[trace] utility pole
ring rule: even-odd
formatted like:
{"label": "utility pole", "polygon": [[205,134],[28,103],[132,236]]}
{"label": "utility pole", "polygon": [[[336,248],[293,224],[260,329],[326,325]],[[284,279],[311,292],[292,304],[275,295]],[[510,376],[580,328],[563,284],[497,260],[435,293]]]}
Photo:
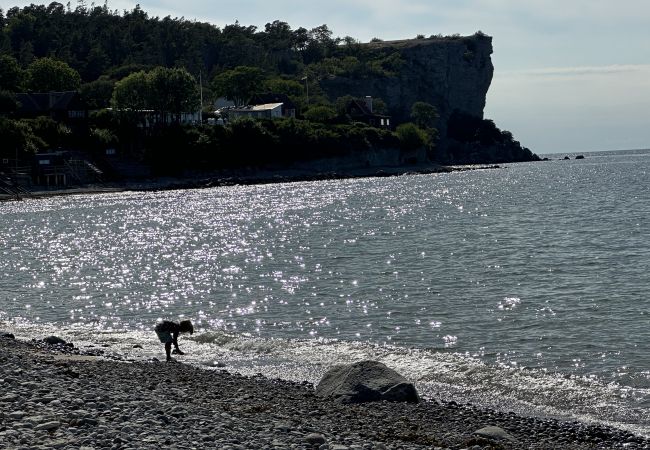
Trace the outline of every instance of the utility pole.
{"label": "utility pole", "polygon": [[306,76],[301,79],[304,81],[305,81],[306,95],[307,105],[309,105],[309,94],[308,77]]}
{"label": "utility pole", "polygon": [[200,92],[200,103],[199,114],[200,124],[204,123],[203,122],[202,118],[203,118],[202,114],[203,100],[202,80],[202,71],[201,69],[199,74]]}

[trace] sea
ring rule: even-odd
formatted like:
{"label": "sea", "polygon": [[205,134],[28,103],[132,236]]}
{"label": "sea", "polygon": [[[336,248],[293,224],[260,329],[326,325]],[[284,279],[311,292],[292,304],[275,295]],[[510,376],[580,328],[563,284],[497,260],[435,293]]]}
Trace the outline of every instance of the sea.
{"label": "sea", "polygon": [[181,361],[205,368],[315,383],[333,365],[369,359],[380,360],[416,383],[421,396],[440,401],[454,401],[526,415],[605,424],[650,436],[650,150],[586,153],[584,160],[548,154],[550,161],[502,165],[498,168],[435,174],[222,187],[206,189],[65,196],[0,203],[0,330],[11,331],[20,339],[38,339],[55,334],[83,350],[101,349],[105,355],[137,362],[164,358],[164,350],[152,329],[159,319],[192,319],[196,333],[179,337]]}

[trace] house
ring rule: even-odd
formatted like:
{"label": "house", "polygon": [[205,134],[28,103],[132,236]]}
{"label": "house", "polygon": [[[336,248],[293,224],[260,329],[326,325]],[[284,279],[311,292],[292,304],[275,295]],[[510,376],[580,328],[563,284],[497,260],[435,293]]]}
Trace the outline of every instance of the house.
{"label": "house", "polygon": [[259,94],[255,94],[249,103],[251,105],[259,105],[277,103],[282,103],[282,117],[291,118],[295,118],[297,109],[295,105],[286,94],[268,93],[263,93]]}
{"label": "house", "polygon": [[249,105],[241,107],[228,108],[227,113],[230,120],[236,119],[242,117],[248,117],[260,119],[265,119],[282,118],[282,103],[269,103],[271,104]]}
{"label": "house", "polygon": [[88,108],[78,92],[74,91],[65,91],[63,92],[31,93],[16,93],[16,100],[20,103],[15,115],[21,118],[33,118],[45,116],[49,117],[58,122],[62,122],[73,125],[73,124],[83,122],[88,118]]}
{"label": "house", "polygon": [[200,124],[202,115],[200,111],[190,112],[182,112],[178,114],[172,113],[167,113],[163,114],[159,111],[149,109],[145,110],[116,109],[108,108],[105,110],[129,114],[138,119],[138,126],[141,128],[152,128],[165,125],[170,125],[176,123],[187,125],[194,124]]}
{"label": "house", "polygon": [[346,113],[350,116],[353,121],[362,122],[366,123],[371,126],[389,129],[390,127],[390,116],[373,113],[373,98],[367,95],[364,100],[355,99],[349,102],[346,108]]}

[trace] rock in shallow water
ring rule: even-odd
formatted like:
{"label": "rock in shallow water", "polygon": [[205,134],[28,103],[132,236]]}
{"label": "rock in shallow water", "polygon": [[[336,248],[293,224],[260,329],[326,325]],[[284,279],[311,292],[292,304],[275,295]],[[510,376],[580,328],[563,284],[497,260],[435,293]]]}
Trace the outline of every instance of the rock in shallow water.
{"label": "rock in shallow water", "polygon": [[316,387],[316,396],[332,398],[341,403],[361,403],[379,401],[404,402],[415,403],[420,402],[415,386],[394,370],[377,361],[362,361],[352,364],[335,366],[326,373]]}
{"label": "rock in shallow water", "polygon": [[56,336],[50,336],[45,338],[44,337],[43,341],[50,345],[66,345],[66,341]]}

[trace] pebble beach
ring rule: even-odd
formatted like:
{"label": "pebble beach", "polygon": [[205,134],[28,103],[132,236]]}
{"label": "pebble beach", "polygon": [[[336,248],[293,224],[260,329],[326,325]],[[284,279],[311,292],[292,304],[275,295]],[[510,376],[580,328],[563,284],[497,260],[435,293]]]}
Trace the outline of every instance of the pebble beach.
{"label": "pebble beach", "polygon": [[8,449],[176,449],[316,449],[321,450],[422,449],[649,449],[650,441],[627,432],[603,426],[516,415],[477,407],[427,399],[417,404],[379,402],[356,405],[345,405],[315,396],[313,385],[264,378],[263,374],[246,377],[223,370],[205,370],[177,361],[168,363],[156,360],[134,363],[106,360],[68,345],[50,345],[43,342],[6,335],[0,338],[0,447]]}

